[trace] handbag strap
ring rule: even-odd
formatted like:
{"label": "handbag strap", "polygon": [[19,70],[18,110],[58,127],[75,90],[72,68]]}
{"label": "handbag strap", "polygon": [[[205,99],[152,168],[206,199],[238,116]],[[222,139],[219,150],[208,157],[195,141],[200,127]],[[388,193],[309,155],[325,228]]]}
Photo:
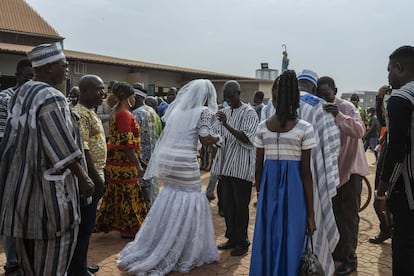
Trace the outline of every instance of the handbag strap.
{"label": "handbag strap", "polygon": [[309,246],[309,240],[311,244],[311,247],[310,247],[312,253],[314,252],[313,241],[313,236],[311,235],[307,235],[306,246],[306,248],[310,248],[307,246]]}

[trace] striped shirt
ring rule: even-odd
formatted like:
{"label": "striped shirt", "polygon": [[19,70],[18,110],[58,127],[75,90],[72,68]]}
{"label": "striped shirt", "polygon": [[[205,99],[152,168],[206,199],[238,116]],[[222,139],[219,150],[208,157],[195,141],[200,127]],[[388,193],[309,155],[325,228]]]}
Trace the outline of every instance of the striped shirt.
{"label": "striped shirt", "polygon": [[385,152],[384,161],[381,177],[381,180],[391,183],[390,191],[392,191],[396,185],[404,185],[404,187],[399,186],[398,189],[406,192],[408,203],[410,210],[414,210],[414,134],[414,80],[397,90],[393,90],[388,102],[387,108],[389,121],[388,134],[388,147]]}
{"label": "striped shirt", "polygon": [[295,126],[290,130],[286,132],[274,132],[269,130],[267,126],[266,121],[262,121],[259,125],[256,132],[254,144],[257,148],[264,148],[265,150],[264,160],[284,160],[301,161],[302,155],[302,150],[308,150],[314,148],[316,145],[315,137],[313,127],[307,122],[299,119]]}
{"label": "striped shirt", "polygon": [[230,106],[223,109],[227,119],[227,124],[235,129],[244,133],[251,143],[247,144],[240,141],[223,126],[219,123],[216,124],[218,132],[225,140],[225,146],[218,149],[211,170],[211,174],[218,175],[229,176],[249,181],[253,181],[254,179],[256,152],[255,148],[253,145],[255,134],[259,121],[255,110],[249,105],[243,103],[240,107],[233,109]]}
{"label": "striped shirt", "polygon": [[265,105],[261,111],[260,121],[263,121],[269,118],[273,115],[275,114],[276,110],[271,99],[270,99],[266,105]]}
{"label": "striped shirt", "polygon": [[15,92],[13,88],[9,88],[0,92],[0,142],[2,138],[3,137],[7,121],[8,115],[7,107],[10,99],[14,93]]}
{"label": "striped shirt", "polygon": [[299,117],[308,122],[314,127],[317,146],[312,150],[311,157],[311,167],[313,176],[315,221],[317,228],[313,236],[314,250],[325,271],[326,275],[333,275],[334,271],[334,263],[332,258],[332,254],[339,240],[339,235],[332,207],[332,199],[336,194],[336,189],[339,184],[338,157],[340,146],[340,134],[335,122],[333,115],[324,111],[322,107],[325,101],[311,94],[304,92],[300,92],[300,100]]}
{"label": "striped shirt", "polygon": [[51,239],[62,236],[65,232],[77,226],[80,222],[80,203],[77,179],[73,173],[68,169],[69,165],[77,160],[84,162],[82,154],[76,122],[63,94],[46,83],[35,81],[29,81],[17,89],[9,104],[9,115],[4,136],[0,148],[0,190],[2,197],[0,197],[0,234],[28,239]]}

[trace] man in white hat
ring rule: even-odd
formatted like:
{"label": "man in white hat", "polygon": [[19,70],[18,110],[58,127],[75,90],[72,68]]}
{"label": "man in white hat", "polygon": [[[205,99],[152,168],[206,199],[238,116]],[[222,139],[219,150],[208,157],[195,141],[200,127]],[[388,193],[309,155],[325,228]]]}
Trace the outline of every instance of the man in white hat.
{"label": "man in white hat", "polygon": [[314,202],[315,220],[317,228],[313,235],[313,239],[314,249],[324,269],[326,275],[333,275],[335,269],[332,254],[339,240],[339,234],[333,211],[332,199],[336,194],[336,189],[339,184],[338,157],[340,148],[340,133],[333,115],[323,110],[323,105],[326,101],[314,95],[316,91],[318,76],[314,71],[304,69],[297,77],[300,94],[300,99],[299,118],[311,123],[315,130],[315,137],[318,146],[312,150],[311,159],[311,164],[314,187]]}
{"label": "man in white hat", "polygon": [[39,45],[27,54],[34,69],[34,80],[27,82],[16,90],[9,103],[9,116],[0,150],[0,193],[0,235],[16,237],[17,252],[24,275],[64,275],[69,265],[76,243],[80,218],[80,198],[86,200],[94,193],[94,185],[84,168],[84,161],[75,118],[71,112],[64,94],[52,87],[63,82],[68,72],[68,66],[60,43]]}

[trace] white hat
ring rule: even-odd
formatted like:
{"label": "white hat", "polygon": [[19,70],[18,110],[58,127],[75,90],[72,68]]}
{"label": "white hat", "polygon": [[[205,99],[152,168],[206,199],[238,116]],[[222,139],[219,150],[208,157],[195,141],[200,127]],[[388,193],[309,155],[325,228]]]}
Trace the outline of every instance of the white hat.
{"label": "white hat", "polygon": [[145,98],[147,97],[147,93],[139,89],[135,88],[134,89],[134,94]]}
{"label": "white hat", "polygon": [[65,56],[63,52],[61,44],[58,42],[50,44],[43,44],[39,45],[34,48],[28,53],[28,57],[32,64],[32,67],[40,67],[49,63],[52,63],[62,59],[65,59]]}
{"label": "white hat", "polygon": [[303,70],[303,71],[298,74],[297,79],[299,80],[303,79],[307,80],[311,82],[316,86],[317,86],[318,77],[317,73],[314,72],[310,70],[306,69]]}

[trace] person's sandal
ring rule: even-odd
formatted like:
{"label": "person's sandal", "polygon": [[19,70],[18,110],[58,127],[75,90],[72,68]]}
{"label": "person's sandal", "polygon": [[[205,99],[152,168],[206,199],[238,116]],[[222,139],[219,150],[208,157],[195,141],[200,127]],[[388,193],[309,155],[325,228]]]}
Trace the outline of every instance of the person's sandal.
{"label": "person's sandal", "polygon": [[391,234],[385,234],[381,232],[380,234],[371,238],[369,238],[369,243],[376,244],[381,244],[386,240],[390,238],[391,238]]}

